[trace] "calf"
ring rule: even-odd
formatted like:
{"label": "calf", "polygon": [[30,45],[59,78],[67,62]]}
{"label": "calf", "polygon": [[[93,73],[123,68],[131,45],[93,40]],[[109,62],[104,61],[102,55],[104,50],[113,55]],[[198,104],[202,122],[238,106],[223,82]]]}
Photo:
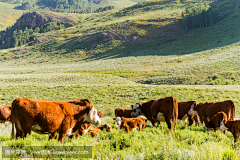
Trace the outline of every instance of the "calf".
{"label": "calf", "polygon": [[75,130],[75,133],[70,136],[70,138],[74,138],[76,134],[77,138],[78,137],[80,136],[78,135],[83,136],[87,133],[91,126],[91,123],[87,123],[89,122],[85,123],[82,123],[78,128],[76,132]]}
{"label": "calf", "polygon": [[115,109],[115,117],[120,117],[131,118],[132,117],[131,112],[132,114],[132,109],[122,108],[119,108]]}
{"label": "calf", "polygon": [[218,112],[218,113],[214,115],[206,125],[205,128],[206,129],[209,131],[209,130],[214,129],[215,132],[218,128],[219,129],[221,123],[223,119],[226,121],[227,121],[227,115],[223,112]]}
{"label": "calf", "polygon": [[11,106],[0,105],[0,123],[8,121],[10,121],[11,113]]}
{"label": "calf", "polygon": [[223,119],[220,125],[219,130],[224,131],[230,131],[232,134],[234,138],[234,142],[235,144],[237,140],[240,135],[240,120],[227,120]]}
{"label": "calf", "polygon": [[[147,121],[148,120],[141,117],[131,118],[124,118],[116,117],[118,118],[113,118],[114,121],[115,119],[116,126],[118,126],[121,130],[125,130],[128,134],[130,129],[131,132],[132,129],[136,129],[138,128],[140,132],[143,128],[144,130],[145,125]],[[145,124],[144,125],[144,126],[141,125]]]}
{"label": "calf", "polygon": [[102,129],[103,131],[105,127],[106,131],[108,131],[108,132],[113,130],[113,129],[110,125],[106,124],[104,125],[103,125],[99,127],[94,128],[89,131],[88,134],[92,136],[92,137],[97,135]]}

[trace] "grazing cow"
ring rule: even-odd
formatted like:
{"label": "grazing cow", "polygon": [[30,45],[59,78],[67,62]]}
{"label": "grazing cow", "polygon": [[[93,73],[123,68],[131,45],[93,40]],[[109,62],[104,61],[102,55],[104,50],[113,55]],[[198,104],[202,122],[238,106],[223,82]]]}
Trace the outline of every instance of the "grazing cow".
{"label": "grazing cow", "polygon": [[224,131],[230,131],[232,134],[234,138],[234,142],[235,144],[237,140],[240,135],[240,120],[227,120],[223,119],[220,125],[219,130]]}
{"label": "grazing cow", "polygon": [[100,118],[104,117],[103,116],[103,114],[102,113],[98,111],[97,114],[99,117]]}
{"label": "grazing cow", "polygon": [[227,115],[223,112],[219,112],[213,116],[207,124],[206,123],[205,129],[209,131],[212,129],[214,129],[215,132],[218,128],[219,129],[221,123],[224,118],[226,122],[227,120]]}
{"label": "grazing cow", "polygon": [[131,118],[132,117],[131,112],[132,114],[132,109],[122,108],[119,108],[115,109],[115,117],[120,117]]}
{"label": "grazing cow", "polygon": [[199,115],[202,121],[204,121],[205,125],[209,122],[212,117],[219,112],[223,111],[227,116],[228,118],[228,120],[234,120],[235,116],[235,109],[236,107],[233,101],[231,100],[225,100],[227,101],[213,102],[202,103],[195,105],[197,106],[191,106],[191,108],[188,113],[191,115]]}
{"label": "grazing cow", "polygon": [[92,137],[97,135],[100,131],[106,129],[107,132],[108,130],[108,132],[113,130],[113,129],[110,125],[106,124],[104,125],[103,125],[99,127],[94,128],[89,131],[88,134],[92,136]]}
{"label": "grazing cow", "polygon": [[[144,130],[145,125],[147,121],[148,120],[141,117],[131,118],[125,118],[117,117],[112,119],[116,121],[115,122],[116,126],[120,128],[121,130],[125,130],[128,134],[130,129],[130,131],[133,129],[139,129],[140,132],[143,128]],[[141,125],[145,124],[144,125],[144,126]]]}
{"label": "grazing cow", "polygon": [[[80,100],[64,101],[57,101],[60,102],[65,102],[69,103],[73,111],[74,116],[75,115],[78,114],[82,109],[83,111],[83,107],[86,107],[91,105],[91,103],[89,99],[80,99]],[[79,128],[79,133],[81,133],[85,131],[85,130],[83,131],[82,129],[86,127],[88,125],[90,124],[84,124],[82,123],[84,122],[77,122],[77,126],[76,124],[75,127],[73,129],[74,133],[75,131],[76,133]],[[50,139],[55,139],[57,135],[57,131],[56,131],[50,135],[49,138]],[[74,136],[73,134],[70,138],[74,137]],[[90,127],[92,125],[88,126]],[[83,125],[87,125],[85,126]]]}
{"label": "grazing cow", "polygon": [[191,126],[195,120],[196,124],[200,123],[199,122],[199,116],[197,115],[189,115],[188,112],[193,104],[194,106],[196,105],[196,101],[188,101],[184,102],[178,102],[178,119],[183,120],[184,120],[188,119],[189,123],[189,126]]}
{"label": "grazing cow", "polygon": [[10,121],[11,117],[10,119],[11,115],[11,106],[0,105],[0,123],[8,121]]}
{"label": "grazing cow", "polygon": [[[62,143],[65,136],[70,136],[75,125],[80,122],[89,122],[97,125],[101,124],[101,121],[97,114],[97,110],[91,105],[86,107],[80,107],[74,103],[64,102],[37,100],[25,98],[18,98],[13,101],[12,106],[12,138],[14,134],[14,125],[16,128],[16,138],[20,137],[25,138],[27,134],[30,134],[32,129],[35,133],[44,134],[52,134],[57,131],[59,134],[58,140]],[[75,114],[73,108],[78,108],[79,113]]]}
{"label": "grazing cow", "polygon": [[152,125],[156,126],[155,125],[155,122],[166,122],[170,131],[171,131],[171,124],[170,120],[172,119],[173,123],[173,130],[175,130],[178,116],[178,104],[176,100],[176,99],[171,96],[172,97],[167,97],[156,100],[152,100],[143,104],[136,103],[133,107],[133,108],[135,112],[132,112],[132,115],[136,116],[140,115],[144,115],[148,118],[147,119],[151,121]]}

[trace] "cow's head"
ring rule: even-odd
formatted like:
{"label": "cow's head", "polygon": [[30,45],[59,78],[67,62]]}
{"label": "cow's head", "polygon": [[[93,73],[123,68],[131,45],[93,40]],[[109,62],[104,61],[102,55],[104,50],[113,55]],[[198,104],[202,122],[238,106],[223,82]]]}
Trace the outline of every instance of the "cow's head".
{"label": "cow's head", "polygon": [[205,126],[204,125],[204,129],[206,129],[208,131],[212,131],[213,129],[209,127]]}
{"label": "cow's head", "polygon": [[131,116],[136,117],[137,116],[144,115],[141,110],[140,107],[140,103],[136,103],[136,104],[132,106],[132,111]]}
{"label": "cow's head", "polygon": [[198,115],[198,113],[196,109],[197,106],[196,103],[193,103],[193,104],[190,109],[188,113],[190,115]]}
{"label": "cow's head", "polygon": [[219,130],[224,131],[229,129],[224,125],[226,124],[226,120],[224,118],[220,124]]}
{"label": "cow's head", "polygon": [[106,130],[107,131],[112,131],[113,129],[109,124],[105,124],[104,127]]}
{"label": "cow's head", "polygon": [[94,105],[87,106],[89,107],[89,113],[85,116],[83,121],[86,122],[90,122],[92,124],[97,125],[97,126],[101,124],[101,121],[97,113],[97,110],[92,106]]}
{"label": "cow's head", "polygon": [[117,128],[121,126],[121,118],[119,117],[114,118],[112,119],[115,120],[115,124]]}

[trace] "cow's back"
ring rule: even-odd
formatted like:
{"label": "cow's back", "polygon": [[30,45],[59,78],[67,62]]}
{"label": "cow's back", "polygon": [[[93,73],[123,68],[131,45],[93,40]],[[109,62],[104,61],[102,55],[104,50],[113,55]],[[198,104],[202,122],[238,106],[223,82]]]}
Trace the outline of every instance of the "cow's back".
{"label": "cow's back", "polygon": [[131,114],[132,113],[132,109],[122,108],[119,108],[115,109],[115,117],[120,117],[131,118],[132,117]]}
{"label": "cow's back", "polygon": [[11,112],[11,106],[0,105],[0,122],[4,122],[5,121],[10,120]]}
{"label": "cow's back", "polygon": [[24,130],[24,123],[28,123],[27,124],[25,124],[30,126],[34,124],[38,124],[41,128],[43,132],[47,132],[51,133],[58,129],[61,125],[64,118],[69,116],[69,119],[73,119],[72,114],[72,110],[69,104],[68,103],[60,102],[59,103],[55,102],[46,101],[40,100],[36,100],[24,98],[19,98],[15,100],[14,101],[12,107],[12,112],[15,121],[20,129],[20,130]]}
{"label": "cow's back", "polygon": [[222,111],[223,112],[227,115],[229,121],[230,120],[234,120],[235,116],[235,105],[233,101],[229,100],[225,101],[216,102],[210,105],[206,110],[206,114],[209,119],[211,119],[216,113],[217,115],[217,113]]}

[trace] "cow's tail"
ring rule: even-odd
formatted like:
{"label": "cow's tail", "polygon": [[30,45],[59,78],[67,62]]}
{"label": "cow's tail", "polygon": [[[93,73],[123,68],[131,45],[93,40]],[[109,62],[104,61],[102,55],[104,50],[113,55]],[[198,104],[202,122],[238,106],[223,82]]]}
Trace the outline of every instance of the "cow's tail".
{"label": "cow's tail", "polygon": [[177,129],[176,128],[177,121],[178,115],[178,103],[176,99],[172,97],[171,97],[173,108],[172,118],[173,122],[173,130]]}
{"label": "cow's tail", "polygon": [[10,120],[12,124],[12,128],[11,137],[14,138],[14,133],[15,135],[14,131],[15,121],[15,109],[16,99],[12,102],[11,113]]}
{"label": "cow's tail", "polygon": [[234,103],[233,101],[231,107],[232,107],[231,110],[230,120],[235,120],[235,111],[236,107]]}

